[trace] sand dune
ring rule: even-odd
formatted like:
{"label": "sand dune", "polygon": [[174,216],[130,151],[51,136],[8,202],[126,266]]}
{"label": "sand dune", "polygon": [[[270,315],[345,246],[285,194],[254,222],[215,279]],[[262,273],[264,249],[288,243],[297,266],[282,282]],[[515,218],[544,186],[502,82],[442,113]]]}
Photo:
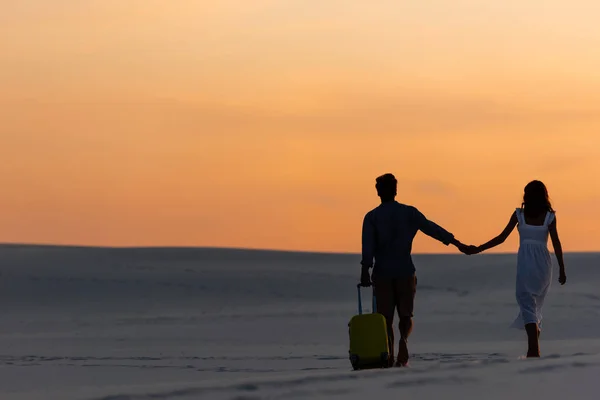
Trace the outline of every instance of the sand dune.
{"label": "sand dune", "polygon": [[[217,249],[162,248],[128,249],[0,245],[0,303],[3,319],[0,329],[0,393],[2,399],[160,399],[365,398],[371,393],[417,394],[421,398],[525,398],[533,394],[557,398],[567,394],[575,398],[595,398],[600,362],[600,270],[596,267],[600,254],[568,254],[566,258],[569,281],[565,287],[554,283],[546,304],[541,360],[519,360],[525,349],[524,332],[507,328],[518,312],[514,296],[515,255],[415,255],[419,278],[414,335],[411,339],[412,365],[411,369],[352,372],[347,357],[347,322],[356,311],[356,286],[360,258],[352,254],[320,254]],[[370,289],[364,289],[365,305],[369,305]]]}

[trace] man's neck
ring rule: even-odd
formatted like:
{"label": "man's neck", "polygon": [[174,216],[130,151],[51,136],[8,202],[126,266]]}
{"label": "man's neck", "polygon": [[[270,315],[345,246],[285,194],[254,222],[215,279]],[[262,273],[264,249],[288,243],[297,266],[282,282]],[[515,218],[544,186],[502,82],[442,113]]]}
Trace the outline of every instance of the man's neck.
{"label": "man's neck", "polygon": [[383,204],[387,203],[391,203],[395,201],[395,198],[392,198],[388,199],[381,199],[381,203]]}

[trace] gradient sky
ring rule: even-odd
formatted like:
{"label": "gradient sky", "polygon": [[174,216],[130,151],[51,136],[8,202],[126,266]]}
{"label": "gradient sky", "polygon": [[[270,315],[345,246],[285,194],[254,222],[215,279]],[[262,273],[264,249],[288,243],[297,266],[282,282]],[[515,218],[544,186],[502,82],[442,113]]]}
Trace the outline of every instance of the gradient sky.
{"label": "gradient sky", "polygon": [[[519,203],[525,183],[540,178],[548,185],[556,210],[565,251],[600,250],[600,186],[597,182],[600,167],[600,2],[594,0],[545,0],[484,2],[480,0],[373,1],[323,0],[222,0],[217,2],[173,0],[0,0],[0,184],[0,241],[56,244],[220,246],[358,252],[363,214],[378,204],[373,179],[381,173],[394,172],[400,181],[398,201],[409,203],[468,243],[480,244],[500,232]],[[414,246],[417,252],[457,252],[421,235]],[[516,251],[516,234],[496,251]]]}

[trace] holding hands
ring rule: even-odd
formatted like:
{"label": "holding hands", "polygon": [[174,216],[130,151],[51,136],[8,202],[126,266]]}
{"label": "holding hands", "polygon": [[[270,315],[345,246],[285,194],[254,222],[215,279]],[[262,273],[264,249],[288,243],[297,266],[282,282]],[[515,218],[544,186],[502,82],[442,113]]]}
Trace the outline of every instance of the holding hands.
{"label": "holding hands", "polygon": [[482,252],[483,251],[480,246],[468,245],[470,246],[464,246],[466,247],[465,251],[463,251],[464,254],[469,255],[477,254]]}
{"label": "holding hands", "polygon": [[459,243],[457,247],[463,254],[470,255],[477,254],[481,252],[482,252],[481,246],[468,245],[462,244],[464,243]]}

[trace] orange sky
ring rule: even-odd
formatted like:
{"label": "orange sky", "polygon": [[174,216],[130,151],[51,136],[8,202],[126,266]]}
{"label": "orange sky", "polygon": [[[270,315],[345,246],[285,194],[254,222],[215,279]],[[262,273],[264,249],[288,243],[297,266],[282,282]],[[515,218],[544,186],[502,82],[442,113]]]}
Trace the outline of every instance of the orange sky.
{"label": "orange sky", "polygon": [[[499,233],[521,200],[523,186],[531,179],[544,179],[554,201],[565,251],[600,250],[600,186],[595,182],[600,169],[600,29],[597,22],[600,6],[597,1],[508,0],[493,3],[471,0],[407,2],[387,1],[225,0],[220,2],[172,0],[22,0],[0,3],[0,186],[0,242],[28,242],[61,244],[222,246],[360,252],[360,229],[364,213],[378,204],[373,179],[381,173],[394,172],[400,180],[399,200],[414,205],[465,242],[479,244]],[[457,252],[421,235],[414,246],[417,252]],[[516,251],[515,235],[497,251]]]}

